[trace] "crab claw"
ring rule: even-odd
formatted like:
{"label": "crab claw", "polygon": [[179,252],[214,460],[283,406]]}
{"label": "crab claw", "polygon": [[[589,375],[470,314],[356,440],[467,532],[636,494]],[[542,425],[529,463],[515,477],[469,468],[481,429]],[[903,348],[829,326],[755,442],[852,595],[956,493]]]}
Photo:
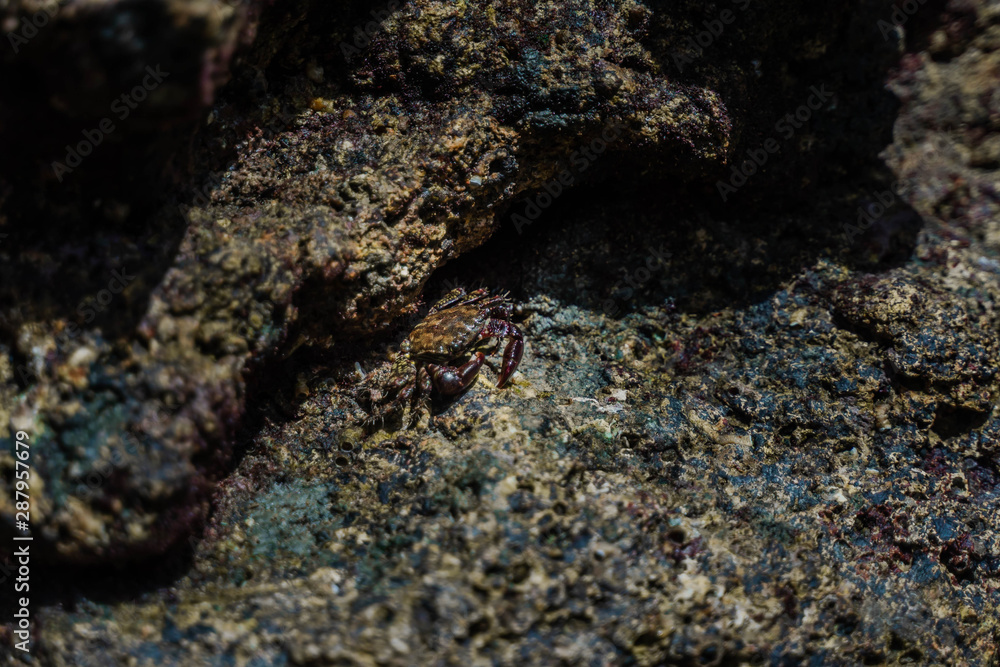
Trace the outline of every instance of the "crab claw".
{"label": "crab claw", "polygon": [[505,323],[506,327],[505,335],[510,339],[505,347],[501,371],[497,386],[499,388],[503,388],[506,383],[516,370],[521,360],[524,348],[523,335],[521,331],[515,326],[509,323]]}
{"label": "crab claw", "polygon": [[485,355],[481,352],[476,352],[475,357],[460,367],[455,367],[432,364],[427,364],[427,369],[434,387],[444,396],[454,396],[464,391],[472,384],[485,360]]}

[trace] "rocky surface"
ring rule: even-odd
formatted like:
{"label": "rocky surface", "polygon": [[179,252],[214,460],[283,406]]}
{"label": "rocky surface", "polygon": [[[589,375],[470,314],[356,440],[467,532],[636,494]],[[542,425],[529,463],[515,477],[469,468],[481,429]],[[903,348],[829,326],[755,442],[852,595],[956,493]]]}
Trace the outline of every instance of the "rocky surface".
{"label": "rocky surface", "polygon": [[[254,44],[233,61],[232,81],[191,143],[185,191],[144,218],[101,219],[87,242],[136,276],[93,323],[73,319],[78,301],[109,284],[110,275],[78,259],[79,248],[28,226],[23,208],[7,206],[3,293],[25,306],[3,320],[2,411],[35,442],[33,522],[48,561],[88,567],[43,571],[35,656],[45,664],[815,664],[998,664],[1000,591],[1000,417],[996,414],[1000,275],[996,56],[1000,16],[978,3],[928,4],[900,19],[886,2],[805,11],[786,3],[521,5],[417,2],[391,8],[351,5],[336,11],[309,2],[265,9]],[[456,284],[511,291],[529,348],[509,388],[496,390],[489,370],[466,395],[375,428],[364,425],[399,343],[432,300]],[[21,276],[90,277],[66,295]],[[688,43],[726,10],[733,18],[700,52]],[[730,169],[762,151],[768,164],[739,183]],[[609,148],[590,158],[580,151],[608,131]],[[563,169],[576,187],[551,197]]]}
{"label": "rocky surface", "polygon": [[[339,13],[311,3],[268,8],[261,16],[256,46],[234,63],[230,94],[214,106],[188,152],[174,152],[167,165],[190,161],[193,186],[159,209],[134,211],[120,202],[69,241],[59,234],[78,214],[41,228],[14,201],[7,286],[9,348],[4,415],[49,454],[35,463],[40,489],[33,520],[46,559],[80,563],[130,559],[167,549],[204,517],[211,484],[226,472],[249,385],[266,384],[266,365],[302,343],[330,346],[384,329],[415,309],[415,301],[433,270],[489,239],[515,199],[529,193],[539,204],[520,218],[529,224],[559,187],[587,182],[601,171],[705,183],[724,167],[739,138],[759,135],[761,112],[780,106],[782,95],[813,100],[812,81],[777,82],[752,113],[744,110],[755,73],[740,69],[698,76],[718,89],[673,80],[662,69],[684,66],[667,39],[693,26],[693,6],[672,13],[676,25],[658,26],[650,9],[635,4],[597,5],[581,2],[528,14],[518,5],[407,4],[393,12],[365,6],[367,23],[353,26],[359,7]],[[808,39],[831,40],[827,10],[781,26],[786,50]],[[778,68],[801,60],[794,49],[770,54]],[[764,27],[747,21],[744,39],[762,39]],[[822,94],[807,115],[835,105],[831,94]],[[723,102],[723,93],[737,99],[735,117]],[[614,152],[619,156],[602,165],[599,156]]]}

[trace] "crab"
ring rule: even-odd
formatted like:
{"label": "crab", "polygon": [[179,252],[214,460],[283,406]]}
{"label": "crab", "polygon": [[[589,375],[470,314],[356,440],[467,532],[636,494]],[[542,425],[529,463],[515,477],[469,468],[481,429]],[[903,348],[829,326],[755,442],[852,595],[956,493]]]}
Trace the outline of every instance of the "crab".
{"label": "crab", "polygon": [[[395,360],[385,392],[386,401],[392,400],[385,410],[386,415],[398,411],[407,400],[436,394],[446,397],[456,396],[471,387],[484,363],[498,373],[497,389],[502,389],[517,369],[524,350],[524,335],[510,320],[512,308],[506,294],[492,295],[484,288],[467,293],[461,287],[450,292],[430,308],[425,318],[415,326],[400,348],[400,354]],[[500,371],[486,358],[486,352],[495,353],[506,339]]]}

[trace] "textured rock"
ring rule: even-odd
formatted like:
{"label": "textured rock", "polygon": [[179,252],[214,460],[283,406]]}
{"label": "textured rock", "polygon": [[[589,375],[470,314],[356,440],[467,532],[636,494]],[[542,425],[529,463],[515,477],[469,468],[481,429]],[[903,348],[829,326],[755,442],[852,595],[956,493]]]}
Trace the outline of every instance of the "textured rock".
{"label": "textured rock", "polygon": [[[135,656],[140,663],[184,664],[196,654],[210,664],[234,658],[298,664],[337,662],[404,664],[449,662],[636,664],[813,661],[822,664],[889,662],[987,664],[996,651],[996,616],[999,594],[997,417],[981,427],[962,422],[959,434],[939,428],[934,414],[950,394],[896,378],[887,356],[892,347],[838,316],[846,286],[873,279],[819,259],[766,297],[703,313],[671,298],[691,261],[719,268],[738,263],[782,221],[763,220],[734,232],[703,220],[679,219],[670,229],[615,226],[623,207],[583,200],[558,207],[544,226],[521,237],[511,229],[431,281],[434,296],[459,275],[517,289],[528,352],[511,388],[497,391],[490,372],[464,396],[421,417],[410,431],[390,425],[360,442],[363,386],[377,385],[391,366],[380,346],[302,362],[283,384],[286,397],[305,384],[307,395],[289,420],[280,394],[259,404],[264,426],[215,497],[216,508],[179,579],[138,605],[100,604],[91,612],[47,612],[47,646],[54,664]],[[617,319],[602,313],[603,275],[644,266],[649,243],[672,248],[668,266],[646,283],[647,294],[618,304],[629,313]],[[962,308],[963,298],[939,285],[920,294],[929,314]],[[949,345],[969,355],[984,354],[967,329],[956,328]],[[915,284],[896,268],[880,282],[906,288]],[[100,600],[110,593],[101,581],[79,593]],[[634,204],[623,212],[633,221],[656,212]],[[984,392],[996,391],[995,383],[975,374],[968,380]],[[698,238],[713,252],[682,249]],[[876,299],[867,311],[889,320]],[[75,638],[70,627],[80,622],[86,639]],[[114,624],[97,615],[111,609]],[[369,372],[362,382],[355,361]]]}
{"label": "textured rock", "polygon": [[[61,239],[34,239],[21,222],[21,256],[4,269],[13,277],[22,269],[38,272],[39,254],[50,264],[48,286],[83,274],[88,281],[67,295],[45,296],[9,318],[10,354],[5,412],[49,454],[36,462],[43,489],[34,524],[48,556],[75,561],[128,558],[163,550],[204,514],[206,492],[229,461],[235,429],[244,410],[247,381],[265,383],[261,370],[283,346],[349,340],[386,327],[408,312],[432,271],[489,238],[507,207],[523,193],[550,194],[561,175],[583,184],[600,170],[632,177],[652,169],[659,177],[702,182],[724,170],[733,135],[759,132],[756,116],[750,114],[737,126],[714,89],[672,82],[640,40],[649,36],[651,11],[637,4],[594,5],[582,2],[526,13],[518,5],[407,4],[368,31],[374,35],[343,72],[318,64],[323,60],[342,68],[345,48],[329,53],[328,31],[349,36],[351,13],[304,5],[272,9],[262,17],[260,45],[239,60],[230,98],[217,105],[193,152],[197,187],[183,200],[149,213],[136,235],[103,229],[83,242],[85,248],[107,242],[115,251],[80,271],[81,249]],[[92,307],[113,267],[136,276],[119,298]],[[749,86],[739,71],[714,77],[725,90]],[[215,167],[235,144],[235,161],[221,174]],[[285,67],[299,70],[269,83],[267,72]],[[676,13],[680,28],[693,9],[685,6]],[[14,281],[9,296],[27,298]],[[820,29],[808,15],[801,26]],[[604,151],[620,154],[599,164]]]}
{"label": "textured rock", "polygon": [[[996,413],[1000,278],[991,103],[996,18],[976,2],[929,6],[888,30],[893,8],[884,3],[802,9],[784,3],[750,4],[701,54],[686,42],[728,5],[611,5],[469,5],[421,2],[402,6],[341,66],[344,48],[378,7],[347,5],[342,14],[304,4],[268,16],[194,147],[194,189],[141,227],[157,230],[168,253],[136,252],[158,241],[121,245],[149,262],[111,306],[121,308],[70,340],[55,341],[67,318],[52,308],[6,324],[5,403],[38,439],[42,533],[62,562],[137,557],[199,529],[166,555],[125,569],[42,571],[37,652],[44,664],[789,664],[997,664],[1000,633],[1000,419]],[[451,286],[510,289],[528,351],[510,387],[499,392],[489,371],[463,396],[416,413],[416,425],[363,426],[398,345],[429,303]],[[623,135],[530,225],[518,221],[580,147],[610,126]],[[770,138],[781,143],[765,167],[723,203],[716,182]],[[786,138],[776,123],[825,84],[836,93]],[[140,437],[119,465],[98,467],[119,448],[130,431]],[[87,471],[108,472],[94,494],[74,491]],[[33,259],[63,267],[66,255],[40,245]],[[19,381],[16,365],[30,359],[41,378]],[[666,104],[690,110],[690,118],[655,112]],[[26,282],[5,283],[44,304]]]}

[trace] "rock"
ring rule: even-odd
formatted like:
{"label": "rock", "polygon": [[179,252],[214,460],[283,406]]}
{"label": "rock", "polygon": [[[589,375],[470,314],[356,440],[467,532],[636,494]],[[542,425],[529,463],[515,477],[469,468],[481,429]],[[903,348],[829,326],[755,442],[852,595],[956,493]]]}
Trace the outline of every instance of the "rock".
{"label": "rock", "polygon": [[[528,224],[566,188],[623,167],[619,156],[597,166],[603,152],[631,155],[687,181],[721,170],[730,149],[734,123],[717,91],[668,81],[640,41],[647,33],[643,10],[611,6],[594,15],[586,2],[552,10],[567,31],[546,47],[538,41],[550,22],[499,2],[484,14],[449,4],[405,5],[379,22],[337,79],[318,84],[300,69],[271,94],[265,72],[276,63],[314,62],[304,54],[326,41],[326,29],[343,35],[349,17],[306,5],[265,14],[258,46],[238,60],[231,103],[218,104],[193,156],[203,164],[190,200],[154,210],[133,235],[104,225],[80,246],[29,233],[24,222],[11,224],[22,255],[4,269],[12,279],[8,299],[25,301],[13,276],[35,273],[41,256],[50,264],[49,285],[82,278],[69,292],[27,302],[7,320],[14,388],[3,409],[50,454],[35,463],[56,509],[35,527],[46,557],[79,562],[130,558],[161,551],[179,538],[203,515],[205,494],[226,467],[245,405],[246,383],[265,383],[263,372],[294,328],[299,339],[323,345],[380,331],[408,312],[432,271],[488,239],[500,222],[499,214],[527,193],[534,199],[517,224]],[[242,96],[269,101],[257,114],[258,130],[248,135]],[[220,174],[209,167],[219,162],[218,146],[237,145],[235,164]],[[116,254],[79,266],[80,253],[107,243]],[[87,368],[69,363],[81,345],[98,353]],[[238,24],[220,23],[215,39],[224,43]],[[295,27],[302,11],[313,12],[312,28]],[[76,531],[82,511],[97,531]]]}
{"label": "rock", "polygon": [[[995,134],[985,84],[995,50],[986,5],[974,2],[900,15],[881,2],[805,9],[791,3],[557,4],[418,2],[397,5],[286,3],[265,8],[253,43],[232,59],[232,81],[211,108],[211,122],[171,150],[150,151],[155,166],[186,158],[154,207],[139,192],[82,217],[80,205],[51,220],[62,231],[79,215],[92,224],[65,239],[30,223],[24,196],[4,202],[3,298],[22,305],[0,321],[0,408],[32,441],[32,521],[38,552],[37,649],[52,664],[479,663],[978,663],[996,654],[998,542],[997,297],[994,167],[972,155]],[[398,423],[366,424],[403,338],[442,292],[481,284],[511,294],[528,349],[509,387],[498,391],[490,369],[460,398],[419,403]],[[85,202],[109,171],[94,168],[66,201]]]}

